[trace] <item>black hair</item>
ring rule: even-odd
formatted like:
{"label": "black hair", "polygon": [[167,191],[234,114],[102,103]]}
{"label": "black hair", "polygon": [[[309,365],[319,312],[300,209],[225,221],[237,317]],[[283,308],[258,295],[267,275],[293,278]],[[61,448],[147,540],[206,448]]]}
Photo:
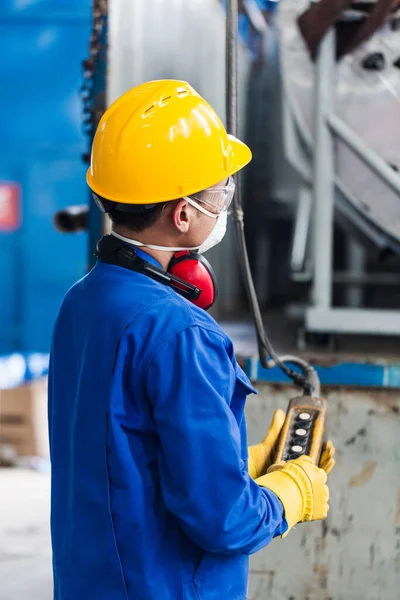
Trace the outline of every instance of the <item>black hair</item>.
{"label": "black hair", "polygon": [[97,204],[102,206],[102,209],[108,214],[113,225],[123,226],[137,232],[141,232],[155,224],[162,212],[165,206],[169,202],[163,202],[151,205],[128,205],[112,202],[97,195],[93,194],[95,200]]}
{"label": "black hair", "polygon": [[166,203],[158,203],[155,207],[138,212],[129,213],[123,212],[117,209],[113,209],[108,213],[113,225],[124,226],[137,232],[141,232],[155,224],[159,217]]}

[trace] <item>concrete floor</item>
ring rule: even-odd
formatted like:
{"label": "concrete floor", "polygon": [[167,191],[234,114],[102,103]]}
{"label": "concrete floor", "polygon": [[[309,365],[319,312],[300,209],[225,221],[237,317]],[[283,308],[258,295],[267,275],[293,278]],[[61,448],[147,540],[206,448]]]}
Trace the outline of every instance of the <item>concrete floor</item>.
{"label": "concrete floor", "polygon": [[34,471],[18,469],[0,469],[0,600],[52,600],[52,590],[51,559],[49,529],[49,501],[50,479],[48,473],[39,473]]}

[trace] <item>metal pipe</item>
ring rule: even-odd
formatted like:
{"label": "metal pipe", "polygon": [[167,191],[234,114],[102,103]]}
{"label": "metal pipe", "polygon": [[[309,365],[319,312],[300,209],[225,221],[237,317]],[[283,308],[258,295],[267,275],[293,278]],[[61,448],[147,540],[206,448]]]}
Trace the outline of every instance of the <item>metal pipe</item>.
{"label": "metal pipe", "polygon": [[373,273],[357,272],[345,272],[339,271],[334,274],[334,282],[340,284],[370,285],[389,286],[400,286],[400,276],[395,273],[385,272],[380,273],[378,272]]}
{"label": "metal pipe", "polygon": [[[347,262],[346,266],[350,274],[354,275],[356,280],[357,276],[362,277],[364,274],[366,266],[366,252],[363,246],[356,240],[350,237],[346,241],[346,258]],[[357,308],[363,306],[364,297],[363,288],[358,282],[354,281],[349,285],[345,291],[346,306]]]}
{"label": "metal pipe", "polygon": [[[303,120],[295,99],[287,83],[284,78],[284,90],[283,94],[284,100],[285,119],[293,119],[302,143],[308,156],[312,157],[314,153],[313,142],[308,130]],[[355,215],[353,207],[365,216],[361,203],[336,175],[334,180],[336,196],[336,209],[338,213],[351,223],[355,222]],[[398,245],[395,240],[388,235],[381,234],[373,224],[369,221],[368,217],[365,219],[360,218],[356,220],[358,229],[364,236],[370,240],[380,249],[389,247],[398,253]],[[288,131],[289,127],[285,127],[285,133],[286,137],[285,142],[288,154],[288,158],[289,162],[301,178],[304,184],[311,186],[312,180],[307,163],[302,158],[291,138],[292,134]]]}
{"label": "metal pipe", "polygon": [[[238,37],[237,33],[238,29],[238,0],[231,0],[227,2],[226,11],[227,11],[226,42],[226,114],[227,128],[228,132],[236,137],[238,136]],[[236,197],[239,195],[236,192]]]}
{"label": "metal pipe", "polygon": [[388,165],[386,161],[382,158],[371,148],[340,118],[334,114],[330,114],[327,120],[328,125],[335,134],[360,158],[396,193],[400,195],[400,176]]}
{"label": "metal pipe", "polygon": [[308,234],[311,217],[312,202],[309,189],[308,189],[303,186],[300,189],[298,198],[294,229],[290,264],[292,271],[297,272],[304,268],[306,260]]}
{"label": "metal pipe", "polygon": [[[99,36],[97,42],[98,46],[98,50],[94,57],[95,65],[93,73],[92,90],[92,129],[93,137],[102,115],[106,109],[106,83],[107,61],[108,11],[108,2],[105,0],[99,0],[93,4],[93,18],[95,22],[97,18],[97,29]],[[91,191],[89,193],[88,236],[88,271],[94,266],[96,260],[94,255],[97,243],[103,234],[104,228],[104,219],[103,215],[93,200]]]}
{"label": "metal pipe", "polygon": [[256,0],[244,0],[243,5],[245,12],[250,21],[253,28],[261,35],[266,35],[269,31],[269,27],[263,13],[255,1]]}
{"label": "metal pipe", "polygon": [[[239,128],[239,93],[238,89],[239,85],[238,65],[239,57],[239,43],[237,34],[239,25],[239,15],[238,0],[227,0],[226,3],[226,72],[225,90],[226,96],[226,123],[228,132],[238,138]],[[234,312],[234,294],[238,295],[238,290],[237,283],[222,269],[221,278],[223,275],[222,284],[224,291],[224,301],[223,308],[230,313]],[[241,207],[242,201],[241,177],[236,173],[233,177],[235,182],[236,190],[232,205],[233,226],[236,228],[235,218],[243,219],[243,215]],[[232,236],[235,237],[236,233],[228,229],[225,243],[233,253],[235,242]]]}
{"label": "metal pipe", "polygon": [[313,230],[314,276],[313,287],[313,303],[316,308],[326,310],[331,306],[332,290],[332,261],[334,206],[334,153],[333,138],[327,123],[327,116],[332,114],[335,83],[335,30],[331,28],[320,43],[316,64],[315,81],[315,106],[314,110],[315,118],[315,135],[313,162],[314,180],[313,199],[314,207]]}
{"label": "metal pipe", "polygon": [[[394,273],[387,272],[379,273],[360,273],[348,271],[335,271],[332,279],[334,284],[343,285],[348,285],[367,286],[371,285],[376,286],[387,286],[400,287],[400,276]],[[301,272],[293,273],[291,279],[296,282],[303,283],[308,283],[313,280],[311,271],[303,271]]]}

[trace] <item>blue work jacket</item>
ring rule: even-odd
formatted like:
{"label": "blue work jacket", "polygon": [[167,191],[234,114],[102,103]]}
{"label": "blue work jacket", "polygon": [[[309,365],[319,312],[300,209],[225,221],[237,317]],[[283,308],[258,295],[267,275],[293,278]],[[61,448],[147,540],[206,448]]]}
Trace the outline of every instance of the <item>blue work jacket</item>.
{"label": "blue work jacket", "polygon": [[[232,343],[211,316],[161,284],[144,275],[99,261],[90,273],[68,291],[57,318],[52,343],[49,379],[49,425],[52,471],[51,523],[55,600],[222,600],[243,600],[247,597],[248,557],[287,528],[281,501],[272,493],[253,482],[247,472],[247,447],[244,412],[246,395],[255,391],[235,360]],[[139,255],[159,266],[150,256],[138,250]]]}

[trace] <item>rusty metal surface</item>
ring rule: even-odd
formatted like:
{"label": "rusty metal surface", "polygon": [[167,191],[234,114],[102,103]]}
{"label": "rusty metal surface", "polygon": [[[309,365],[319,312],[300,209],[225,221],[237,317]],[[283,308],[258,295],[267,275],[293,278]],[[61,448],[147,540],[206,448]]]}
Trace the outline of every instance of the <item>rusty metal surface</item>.
{"label": "rusty metal surface", "polygon": [[[325,394],[329,401],[327,434],[335,443],[337,450],[337,464],[329,479],[331,495],[331,509],[327,520],[322,523],[300,524],[285,540],[276,539],[269,546],[252,557],[249,600],[399,600],[400,591],[400,390],[365,391],[342,389],[326,389]],[[249,397],[247,411],[249,443],[258,443],[263,437],[273,412],[277,408],[286,409],[288,401],[294,394],[294,388],[257,384],[259,395]]]}
{"label": "rusty metal surface", "polygon": [[[400,593],[400,391],[364,391],[326,388],[325,392],[329,402],[328,433],[337,447],[337,464],[329,479],[331,494],[331,510],[327,522],[299,525],[285,540],[275,539],[270,546],[251,557],[249,600],[399,600]],[[0,514],[0,560],[1,600],[48,600],[52,597],[51,564],[48,518],[49,474],[22,470],[0,470]],[[295,389],[288,387],[256,384],[259,396],[249,396],[247,408],[249,443],[257,443],[263,438],[274,409],[285,408]]]}

